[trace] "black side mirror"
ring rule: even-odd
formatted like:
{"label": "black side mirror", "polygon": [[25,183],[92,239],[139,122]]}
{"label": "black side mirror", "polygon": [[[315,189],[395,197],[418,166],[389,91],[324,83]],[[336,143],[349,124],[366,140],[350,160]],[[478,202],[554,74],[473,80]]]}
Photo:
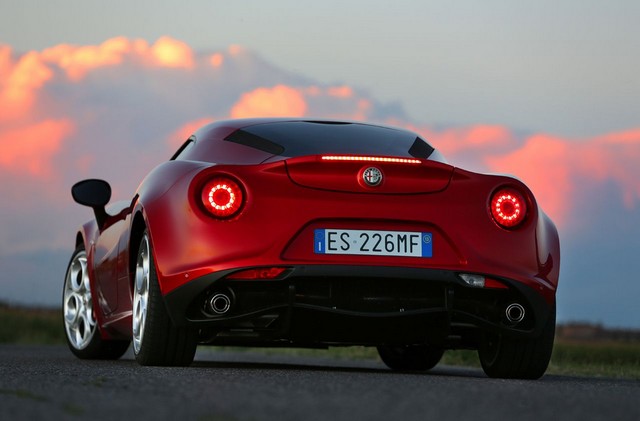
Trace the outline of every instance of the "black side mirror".
{"label": "black side mirror", "polygon": [[99,226],[102,227],[108,215],[106,212],[105,207],[109,202],[111,198],[111,187],[106,181],[97,179],[89,179],[78,182],[72,187],[71,191],[73,199],[78,203],[92,208]]}

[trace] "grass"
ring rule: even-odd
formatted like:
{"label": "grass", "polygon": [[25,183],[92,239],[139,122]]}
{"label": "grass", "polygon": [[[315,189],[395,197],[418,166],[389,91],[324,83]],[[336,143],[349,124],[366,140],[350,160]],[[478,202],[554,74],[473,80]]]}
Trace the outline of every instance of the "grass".
{"label": "grass", "polygon": [[554,374],[571,375],[575,374],[602,377],[625,378],[640,380],[640,342],[608,342],[566,341],[560,340],[556,342],[548,372]]}
{"label": "grass", "polygon": [[16,307],[0,304],[0,343],[39,344],[59,344],[64,343],[65,339],[62,323],[62,314],[60,309],[36,309]]}
{"label": "grass", "polygon": [[[640,380],[640,342],[584,341],[570,341],[557,338],[547,374],[606,377],[635,379]],[[61,309],[32,309],[7,306],[0,303],[0,343],[39,344],[65,344],[64,331],[63,332]],[[378,358],[376,349],[368,347],[337,347],[327,350],[264,348],[257,351],[265,353],[325,357],[343,359],[363,359],[374,360]],[[441,364],[457,366],[480,367],[476,351],[454,350],[445,353]]]}

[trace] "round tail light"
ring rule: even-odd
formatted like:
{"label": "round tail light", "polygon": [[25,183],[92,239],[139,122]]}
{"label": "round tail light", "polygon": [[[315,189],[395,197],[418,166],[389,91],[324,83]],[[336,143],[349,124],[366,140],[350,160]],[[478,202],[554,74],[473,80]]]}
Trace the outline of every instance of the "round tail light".
{"label": "round tail light", "polygon": [[244,194],[242,189],[237,182],[227,177],[216,177],[207,182],[204,186],[201,195],[201,199],[205,209],[215,217],[226,218],[236,215],[240,210],[244,202]]}
{"label": "round tail light", "polygon": [[522,194],[512,188],[502,188],[495,192],[491,198],[491,213],[495,221],[501,226],[505,228],[514,228],[524,221],[527,211],[526,202]]}

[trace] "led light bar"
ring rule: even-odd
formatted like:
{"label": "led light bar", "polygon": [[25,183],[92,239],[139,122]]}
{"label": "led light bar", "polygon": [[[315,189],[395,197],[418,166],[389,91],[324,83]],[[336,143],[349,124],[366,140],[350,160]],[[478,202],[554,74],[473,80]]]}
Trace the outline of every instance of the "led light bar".
{"label": "led light bar", "polygon": [[337,156],[332,155],[330,156],[322,156],[322,160],[333,161],[349,161],[372,162],[394,163],[413,164],[419,164],[422,162],[418,159],[402,158],[386,157],[364,156],[351,156],[347,155]]}

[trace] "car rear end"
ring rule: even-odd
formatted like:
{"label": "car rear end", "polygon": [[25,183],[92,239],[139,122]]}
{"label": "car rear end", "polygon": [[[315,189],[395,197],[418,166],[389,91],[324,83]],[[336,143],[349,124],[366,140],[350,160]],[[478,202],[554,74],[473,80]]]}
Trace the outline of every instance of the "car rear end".
{"label": "car rear end", "polygon": [[[557,280],[557,238],[549,234],[542,246],[536,238],[551,231],[531,192],[520,182],[509,177],[474,174],[445,164],[421,138],[407,138],[404,131],[391,135],[391,154],[383,136],[372,141],[381,144],[357,154],[351,144],[339,148],[340,136],[322,154],[310,154],[303,148],[296,152],[295,135],[281,151],[272,145],[286,127],[261,127],[242,139],[235,131],[220,142],[256,144],[273,155],[258,165],[211,165],[184,179],[169,190],[155,211],[149,211],[150,224],[177,219],[183,222],[152,233],[160,282],[174,324],[200,327],[203,343],[232,344],[318,346],[332,345],[433,344],[446,348],[477,347],[483,331],[502,332],[527,337],[539,334],[554,303]],[[323,126],[325,136],[335,135],[336,127]],[[402,141],[404,153],[397,149]]]}

